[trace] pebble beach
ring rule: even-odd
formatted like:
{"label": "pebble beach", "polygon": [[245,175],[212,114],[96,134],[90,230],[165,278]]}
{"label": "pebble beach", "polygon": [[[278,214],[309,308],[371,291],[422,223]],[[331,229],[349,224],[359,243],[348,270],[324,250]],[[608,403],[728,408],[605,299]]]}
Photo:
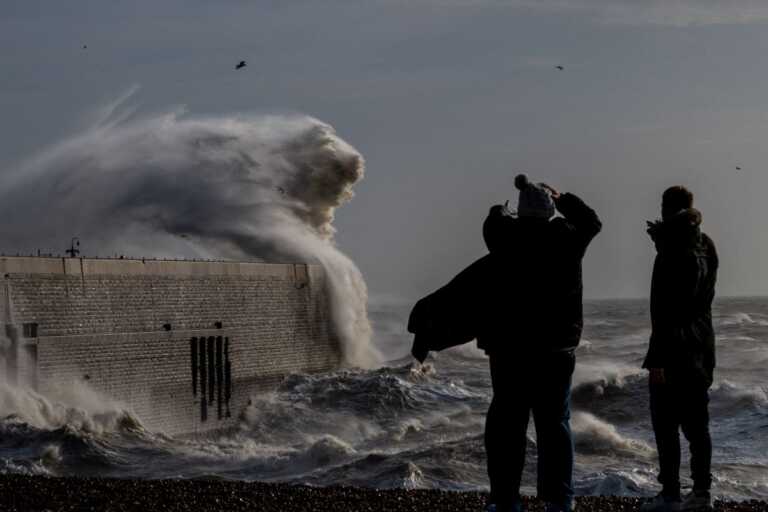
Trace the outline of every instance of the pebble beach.
{"label": "pebble beach", "polygon": [[[486,495],[478,492],[457,492],[438,490],[382,490],[347,487],[313,487],[263,483],[215,480],[151,480],[33,477],[22,475],[0,475],[0,510],[7,512],[47,511],[51,512],[68,511],[131,512],[161,511],[176,512],[196,511],[223,512],[255,511],[266,512],[340,512],[344,511],[377,512],[411,512],[433,511],[456,512],[480,512],[486,501]],[[577,510],[584,512],[637,511],[642,499],[629,497],[591,496],[577,498]],[[741,502],[716,501],[714,510],[738,512],[768,511],[768,503],[757,500]],[[543,510],[543,504],[535,499],[526,497],[527,510],[534,512]]]}

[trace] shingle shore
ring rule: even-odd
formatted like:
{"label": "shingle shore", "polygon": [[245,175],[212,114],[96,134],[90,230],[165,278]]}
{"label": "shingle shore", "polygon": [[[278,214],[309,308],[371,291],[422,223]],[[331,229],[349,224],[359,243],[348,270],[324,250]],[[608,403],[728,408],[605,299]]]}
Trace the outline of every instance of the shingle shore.
{"label": "shingle shore", "polygon": [[[20,475],[0,475],[0,511],[7,512],[49,511],[88,511],[109,512],[136,511],[255,512],[284,512],[295,511],[318,512],[361,512],[386,511],[390,512],[411,511],[480,512],[485,503],[486,495],[478,492],[455,492],[435,490],[379,490],[344,487],[329,487],[323,488],[274,484],[213,480],[147,480],[35,477]],[[579,497],[578,511],[637,511],[640,503],[639,498],[616,497]],[[751,501],[739,503],[719,501],[714,509],[724,511],[768,511],[768,502]],[[532,498],[528,503],[528,509],[532,512],[543,510],[542,504]]]}

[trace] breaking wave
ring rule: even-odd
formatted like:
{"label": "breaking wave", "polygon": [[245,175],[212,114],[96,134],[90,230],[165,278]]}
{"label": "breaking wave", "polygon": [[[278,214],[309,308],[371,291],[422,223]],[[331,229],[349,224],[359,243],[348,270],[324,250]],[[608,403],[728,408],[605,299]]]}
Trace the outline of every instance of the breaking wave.
{"label": "breaking wave", "polygon": [[754,313],[738,312],[718,319],[718,326],[760,326],[764,327],[768,326],[768,320],[762,314]]}
{"label": "breaking wave", "polygon": [[306,116],[264,116],[190,117],[177,112],[135,119],[125,104],[130,94],[107,108],[99,124],[39,153],[10,172],[4,173],[0,182],[0,216],[16,220],[1,224],[0,235],[4,249],[29,253],[64,246],[75,233],[82,240],[84,254],[107,256],[126,255],[154,257],[255,260],[269,262],[315,262],[323,265],[329,277],[334,319],[346,362],[351,366],[374,367],[382,359],[371,343],[371,329],[367,314],[367,288],[359,269],[334,245],[334,211],[353,197],[353,187],[364,175],[364,159],[354,148],[337,136],[331,126]]}
{"label": "breaking wave", "polygon": [[764,408],[768,409],[768,387],[753,387],[740,385],[724,380],[713,387],[711,391],[711,397],[713,408],[717,413],[724,414],[736,411],[743,411],[747,409]]}
{"label": "breaking wave", "polygon": [[80,381],[73,381],[55,392],[52,397],[46,397],[28,388],[20,388],[0,381],[0,409],[3,421],[0,427],[13,429],[30,427],[38,429],[53,429],[64,428],[96,434],[125,430],[142,430],[141,423],[128,407],[95,391]]}
{"label": "breaking wave", "polygon": [[572,423],[574,438],[574,443],[577,450],[582,453],[593,454],[622,454],[626,456],[649,456],[656,452],[645,442],[629,438],[620,434],[614,426],[589,413],[583,412],[575,412]]}

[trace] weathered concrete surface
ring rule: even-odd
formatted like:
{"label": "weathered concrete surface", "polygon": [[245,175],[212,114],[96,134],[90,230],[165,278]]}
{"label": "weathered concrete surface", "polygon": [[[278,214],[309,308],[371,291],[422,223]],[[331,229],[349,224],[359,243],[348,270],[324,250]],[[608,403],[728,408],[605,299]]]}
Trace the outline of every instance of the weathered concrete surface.
{"label": "weathered concrete surface", "polygon": [[175,260],[133,259],[39,257],[0,256],[0,273],[33,274],[83,275],[217,275],[264,276],[271,275],[281,277],[292,278],[298,266],[300,273],[304,268],[308,268],[313,272],[323,272],[319,266],[299,263],[293,264],[280,264],[249,262]]}
{"label": "weathered concrete surface", "polygon": [[[79,380],[133,407],[146,427],[168,433],[187,433],[226,428],[246,405],[250,395],[277,383],[287,373],[325,371],[338,367],[341,359],[340,347],[332,329],[326,279],[321,267],[313,265],[219,262],[2,257],[0,263],[0,319],[16,337],[5,336],[6,353],[12,363],[7,373],[46,393]],[[194,390],[193,381],[207,381],[208,403],[201,404],[201,390]],[[224,416],[219,416],[220,391],[223,398],[227,374],[230,378]]]}
{"label": "weathered concrete surface", "polygon": [[[344,511],[367,512],[418,512],[429,511],[452,512],[480,512],[488,496],[474,492],[453,492],[433,490],[383,490],[337,487],[324,488],[243,482],[184,480],[166,480],[150,481],[34,477],[16,475],[0,475],[0,510],[9,512],[89,510],[109,512],[133,512],[157,510],[172,512],[190,511],[233,512],[243,511],[276,512],[337,512]],[[641,500],[637,498],[615,497],[578,497],[577,510],[584,512],[626,512],[639,510]],[[743,503],[717,502],[714,510],[738,512],[768,511],[766,502],[752,501]],[[543,504],[536,499],[525,498],[528,512],[543,512]]]}

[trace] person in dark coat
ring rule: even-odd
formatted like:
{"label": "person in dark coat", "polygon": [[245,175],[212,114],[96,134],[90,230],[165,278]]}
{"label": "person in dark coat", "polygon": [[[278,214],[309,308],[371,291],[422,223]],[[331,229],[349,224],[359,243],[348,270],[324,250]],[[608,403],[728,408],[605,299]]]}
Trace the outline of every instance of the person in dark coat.
{"label": "person in dark coat", "polygon": [[[601,229],[601,223],[594,211],[574,194],[561,194],[546,185],[530,183],[523,174],[514,181],[520,192],[517,214],[512,213],[505,205],[493,205],[483,225],[483,234],[489,253],[465,269],[446,285],[416,303],[409,318],[408,330],[415,334],[412,355],[423,362],[429,351],[440,350],[476,339],[479,347],[489,355],[494,396],[487,417],[485,438],[491,495],[487,510],[502,512],[522,510],[519,488],[524,464],[529,416],[532,410],[536,424],[539,459],[538,492],[550,511],[570,511],[572,506],[573,448],[569,426],[571,377],[575,366],[574,351],[580,341],[583,322],[581,262],[588,245]],[[557,210],[563,215],[553,219]]]}
{"label": "person in dark coat", "polygon": [[[682,186],[676,186],[665,190],[662,200],[662,220],[648,223],[648,232],[657,249],[651,283],[651,313],[652,331],[648,351],[642,367],[649,370],[649,386],[651,415],[659,456],[661,493],[642,506],[643,511],[695,510],[711,508],[711,459],[712,445],[709,432],[708,391],[712,383],[715,364],[715,336],[712,321],[712,306],[719,262],[714,243],[700,228],[702,217],[700,212],[693,208],[693,194]],[[681,459],[679,433],[681,428],[690,445],[693,491],[681,501],[679,473]]]}
{"label": "person in dark coat", "polygon": [[[529,414],[533,413],[536,430],[538,461],[537,492],[549,511],[571,511],[574,492],[572,478],[574,453],[569,421],[571,379],[575,364],[575,349],[580,341],[583,324],[582,297],[582,260],[591,241],[600,232],[602,225],[596,213],[574,194],[561,194],[547,185],[530,183],[523,174],[514,181],[520,192],[517,216],[511,215],[499,206],[492,207],[483,227],[483,233],[495,270],[496,282],[486,288],[486,317],[478,336],[478,346],[489,354],[493,397],[487,416],[485,438],[490,486],[490,511],[522,511],[519,489],[525,459]],[[557,210],[562,216],[553,218]]]}

